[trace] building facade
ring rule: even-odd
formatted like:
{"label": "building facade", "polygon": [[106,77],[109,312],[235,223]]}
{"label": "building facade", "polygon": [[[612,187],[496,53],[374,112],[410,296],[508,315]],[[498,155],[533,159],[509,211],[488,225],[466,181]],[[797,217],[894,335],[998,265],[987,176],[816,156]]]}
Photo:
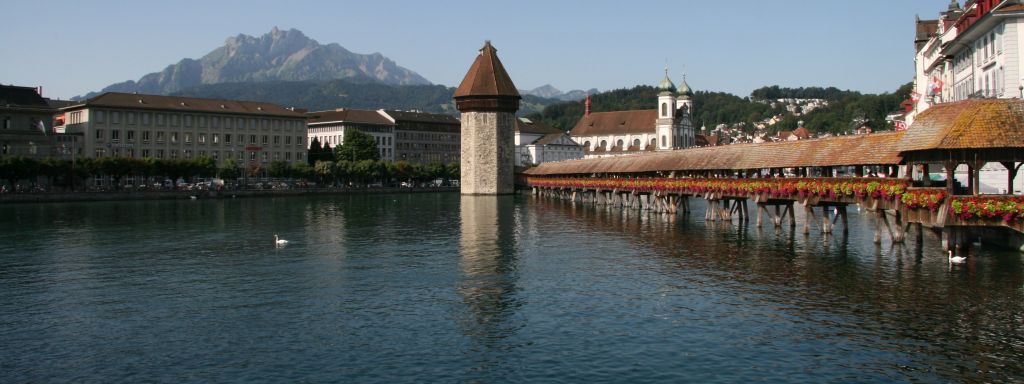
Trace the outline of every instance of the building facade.
{"label": "building facade", "polygon": [[1020,98],[1024,92],[1024,63],[1021,58],[1024,29],[1024,0],[969,0],[961,7],[957,0],[951,0],[946,11],[940,13],[937,20],[916,20],[914,92],[912,96],[913,110],[907,115],[906,122],[911,123],[917,114],[938,103],[953,102],[973,98]]}
{"label": "building facade", "polygon": [[684,78],[677,88],[669,78],[667,74],[658,87],[657,109],[604,112],[590,112],[590,103],[588,97],[584,116],[571,131],[572,139],[582,143],[587,158],[611,156],[649,151],[670,150],[692,147],[696,144],[695,131],[692,116],[692,91]]}
{"label": "building facade", "polygon": [[365,133],[374,137],[381,160],[394,161],[395,150],[395,120],[382,110],[377,111],[339,108],[335,110],[314,112],[307,113],[308,137],[308,142],[312,143],[313,139],[317,139],[322,146],[330,145],[333,149],[343,144],[346,130],[353,129]]}
{"label": "building facade", "polygon": [[384,114],[390,118],[395,127],[394,160],[425,164],[434,163],[459,163],[461,158],[461,140],[460,121],[454,117],[449,115],[407,111],[385,110]]}
{"label": "building facade", "polygon": [[515,143],[516,148],[515,159],[515,166],[520,167],[533,166],[548,162],[584,158],[583,146],[576,142],[566,133],[541,122],[536,122],[526,118],[520,118],[516,120]]}
{"label": "building facade", "polygon": [[55,155],[54,136],[50,128],[56,109],[51,107],[39,93],[38,88],[0,85],[0,156],[23,156],[37,159]]}
{"label": "building facade", "polygon": [[268,103],[166,96],[131,94],[110,92],[87,100],[81,103],[60,109],[58,132],[79,135],[81,140],[76,151],[82,156],[96,158],[112,156],[165,159],[190,159],[207,156],[215,160],[218,167],[232,158],[239,167],[264,168],[272,161],[286,161],[290,163],[305,163],[307,153],[305,116],[301,113]]}

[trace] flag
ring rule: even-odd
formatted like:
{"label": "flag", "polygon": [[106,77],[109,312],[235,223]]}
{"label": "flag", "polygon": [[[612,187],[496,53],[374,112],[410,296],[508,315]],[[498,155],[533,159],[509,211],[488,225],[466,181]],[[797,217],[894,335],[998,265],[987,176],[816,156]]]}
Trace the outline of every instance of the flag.
{"label": "flag", "polygon": [[931,93],[935,95],[936,95],[940,94],[943,86],[943,81],[936,76],[932,78],[931,85]]}
{"label": "flag", "polygon": [[42,120],[38,120],[40,121],[37,121],[37,126],[40,131],[45,135],[43,136],[47,135],[47,130],[43,121]]}
{"label": "flag", "polygon": [[902,131],[907,130],[906,121],[894,120],[894,124],[896,132],[897,131]]}
{"label": "flag", "polygon": [[914,91],[912,92],[911,93],[911,98],[912,102],[916,104],[920,99],[921,98],[921,94],[915,91]]}

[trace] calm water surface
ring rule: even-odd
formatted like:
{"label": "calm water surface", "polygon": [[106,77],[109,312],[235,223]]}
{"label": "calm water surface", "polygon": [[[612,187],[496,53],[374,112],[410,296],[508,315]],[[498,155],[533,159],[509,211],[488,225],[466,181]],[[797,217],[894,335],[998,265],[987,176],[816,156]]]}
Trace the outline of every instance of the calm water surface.
{"label": "calm water surface", "polygon": [[[872,244],[873,222],[854,212],[849,236],[829,236],[703,222],[703,211],[671,220],[664,215],[614,211],[526,197],[460,197],[457,193],[181,201],[3,205],[0,214],[0,382],[750,382],[1017,382],[1024,381],[1024,267],[1020,253],[984,250],[965,265],[949,268],[933,234],[901,246]],[[273,234],[292,241],[286,248],[274,248]]]}

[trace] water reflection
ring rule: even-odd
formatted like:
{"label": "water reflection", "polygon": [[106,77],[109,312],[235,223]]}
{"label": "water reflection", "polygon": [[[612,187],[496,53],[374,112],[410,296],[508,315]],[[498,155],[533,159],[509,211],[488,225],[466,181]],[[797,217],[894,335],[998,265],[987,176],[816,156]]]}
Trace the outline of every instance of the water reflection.
{"label": "water reflection", "polygon": [[[844,236],[840,230],[828,237],[814,231],[808,236],[798,232],[803,227],[775,229],[769,226],[759,229],[752,224],[705,222],[698,215],[671,217],[662,214],[574,205],[559,201],[536,199],[530,201],[547,215],[564,215],[582,230],[617,236],[647,251],[640,254],[660,262],[661,273],[683,280],[697,275],[735,289],[737,294],[754,294],[763,304],[771,305],[793,317],[798,324],[814,324],[818,340],[840,339],[856,348],[898,351],[910,356],[907,361],[867,361],[863,367],[851,362],[853,368],[876,372],[882,369],[931,372],[956,381],[1002,381],[1022,377],[1024,369],[1018,362],[1024,357],[1024,271],[1019,253],[982,249],[968,264],[950,268],[936,235],[926,230],[922,237],[910,236],[906,244],[873,244],[873,225],[869,217],[851,212],[849,234]],[[696,203],[693,212],[703,212],[702,203]]]}
{"label": "water reflection", "polygon": [[517,296],[517,277],[516,233],[518,232],[514,196],[461,196],[460,213],[459,267],[463,277],[457,289],[469,313],[460,320],[464,334],[478,344],[481,351],[504,348],[502,341],[513,335],[519,327],[510,320],[522,304]]}

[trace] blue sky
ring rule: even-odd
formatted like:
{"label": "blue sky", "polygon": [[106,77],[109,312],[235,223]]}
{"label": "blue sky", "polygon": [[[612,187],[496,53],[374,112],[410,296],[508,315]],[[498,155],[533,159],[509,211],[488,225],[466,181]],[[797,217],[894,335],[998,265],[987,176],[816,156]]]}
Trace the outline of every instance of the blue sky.
{"label": "blue sky", "polygon": [[116,82],[137,79],[184,58],[198,58],[222,44],[227,37],[242,34],[258,36],[276,27],[299,30],[322,44],[337,43],[356,53],[379,52],[436,83],[456,87],[485,39],[491,39],[515,84],[523,90],[549,84],[563,90],[596,88],[606,90],[660,82],[666,62],[674,82],[686,72],[688,82],[694,89],[730,92],[744,97],[760,85],[803,86],[832,86],[872,93],[892,91],[913,78],[914,15],[932,19],[949,4],[947,0],[860,0],[600,1],[292,1],[72,1],[2,0],[0,6],[6,28],[0,39],[0,83],[43,87],[46,97],[66,98],[97,90]]}

